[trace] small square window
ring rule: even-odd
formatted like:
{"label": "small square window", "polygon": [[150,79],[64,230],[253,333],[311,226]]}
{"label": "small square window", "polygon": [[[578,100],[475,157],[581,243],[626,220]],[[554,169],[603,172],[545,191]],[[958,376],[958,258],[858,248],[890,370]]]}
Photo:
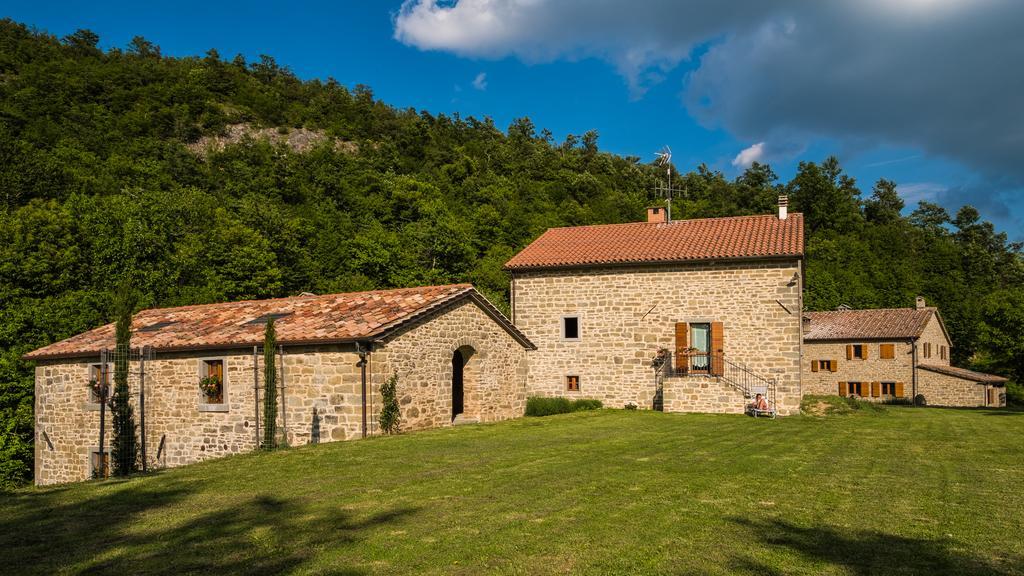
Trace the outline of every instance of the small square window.
{"label": "small square window", "polygon": [[566,378],[566,391],[579,391],[580,379],[578,375],[567,375]]}
{"label": "small square window", "polygon": [[865,345],[861,344],[853,344],[853,357],[855,358],[862,359],[866,359],[865,349]]}
{"label": "small square window", "polygon": [[567,316],[562,318],[562,336],[564,340],[580,340],[580,321],[578,316]]}
{"label": "small square window", "polygon": [[818,362],[820,371],[830,372],[834,372],[833,364],[833,360],[819,360]]}
{"label": "small square window", "polygon": [[109,395],[111,391],[109,387],[112,378],[113,364],[108,364],[107,369],[103,370],[102,364],[97,363],[95,364],[90,364],[88,370],[88,380],[87,385],[88,403],[93,404],[99,404],[101,401],[101,395],[106,387],[105,393]]}
{"label": "small square window", "polygon": [[850,396],[858,396],[862,397],[867,395],[866,384],[861,382],[848,382],[848,390],[847,394]]}
{"label": "small square window", "polygon": [[882,396],[896,396],[896,382],[881,382],[881,392]]}
{"label": "small square window", "polygon": [[225,403],[225,396],[224,363],[224,359],[203,359],[200,364],[200,377],[199,386],[202,397],[202,403],[210,405],[219,405]]}

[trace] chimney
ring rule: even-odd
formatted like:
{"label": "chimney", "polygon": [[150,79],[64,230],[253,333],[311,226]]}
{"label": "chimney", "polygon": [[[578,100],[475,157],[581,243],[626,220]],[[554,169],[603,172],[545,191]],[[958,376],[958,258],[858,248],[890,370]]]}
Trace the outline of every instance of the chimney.
{"label": "chimney", "polygon": [[667,210],[663,207],[651,207],[647,209],[647,223],[667,223]]}
{"label": "chimney", "polygon": [[916,299],[916,308],[919,309],[924,309],[926,306],[926,301],[924,297],[922,296],[917,296]]}
{"label": "chimney", "polygon": [[778,199],[778,218],[781,220],[786,220],[788,215],[788,197],[785,195],[780,195]]}

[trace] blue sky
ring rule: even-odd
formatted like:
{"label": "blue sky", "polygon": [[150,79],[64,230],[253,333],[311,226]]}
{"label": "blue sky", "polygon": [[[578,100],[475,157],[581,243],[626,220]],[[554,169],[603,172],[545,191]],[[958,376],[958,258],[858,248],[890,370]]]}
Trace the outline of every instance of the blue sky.
{"label": "blue sky", "polygon": [[1010,23],[1024,21],[1024,10],[1001,0],[903,0],[886,4],[880,0],[837,1],[829,9],[788,0],[737,0],[710,5],[687,0],[653,0],[622,3],[575,0],[462,0],[437,4],[429,0],[406,2],[248,2],[244,3],[34,2],[4,3],[0,13],[60,37],[82,27],[99,33],[103,47],[125,46],[135,34],[144,36],[170,55],[198,55],[214,47],[226,58],[269,54],[303,78],[335,78],[346,85],[367,84],[390,105],[490,117],[501,127],[525,115],[560,138],[595,129],[603,149],[648,160],[664,145],[672,146],[676,166],[685,172],[703,162],[734,177],[742,169],[739,154],[769,162],[785,180],[800,162],[836,154],[866,194],[880,176],[895,180],[909,205],[921,199],[939,202],[952,211],[969,201],[1013,239],[1024,239],[1024,166],[1016,167],[1015,158],[1024,158],[1024,112],[1015,95],[1024,90],[1023,42]]}

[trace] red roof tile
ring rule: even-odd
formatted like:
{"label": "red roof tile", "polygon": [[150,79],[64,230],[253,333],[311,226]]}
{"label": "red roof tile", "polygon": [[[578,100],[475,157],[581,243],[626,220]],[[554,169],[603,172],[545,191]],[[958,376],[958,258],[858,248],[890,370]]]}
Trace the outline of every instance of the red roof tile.
{"label": "red roof tile", "polygon": [[549,229],[505,264],[505,268],[511,270],[576,267],[615,264],[673,262],[697,260],[737,259],[802,256],[804,247],[802,214],[796,213],[783,220],[771,215],[684,220],[667,223],[650,223],[644,222]]}
{"label": "red roof tile", "polygon": [[919,368],[926,370],[980,383],[997,384],[1007,382],[1007,378],[1000,376],[988,374],[951,366],[937,365],[929,365],[921,364]]}
{"label": "red roof tile", "polygon": [[931,307],[921,308],[911,308],[847,310],[812,312],[805,312],[804,341],[822,340],[873,339],[902,339],[919,337],[936,309]]}
{"label": "red roof tile", "polygon": [[[257,345],[263,342],[265,322],[252,322],[267,315],[283,315],[275,319],[277,339],[280,344],[308,344],[378,339],[405,322],[465,296],[471,297],[526,347],[534,347],[508,320],[469,284],[460,284],[326,295],[313,295],[144,310],[133,317],[132,347],[149,346],[158,351],[185,350]],[[69,357],[97,354],[104,348],[112,348],[114,344],[114,324],[109,324],[25,354],[26,359]]]}

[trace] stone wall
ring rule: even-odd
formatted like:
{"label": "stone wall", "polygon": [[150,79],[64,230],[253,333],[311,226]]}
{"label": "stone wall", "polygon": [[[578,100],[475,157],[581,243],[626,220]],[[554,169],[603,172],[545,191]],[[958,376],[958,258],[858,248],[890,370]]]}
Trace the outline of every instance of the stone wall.
{"label": "stone wall", "polygon": [[985,384],[959,378],[923,369],[918,369],[918,393],[924,396],[926,405],[933,406],[966,407],[987,406],[987,388]]}
{"label": "stone wall", "polygon": [[399,377],[398,392],[402,415],[402,430],[412,430],[452,425],[452,358],[454,351],[461,348],[471,353],[464,370],[464,417],[484,422],[502,420],[522,416],[525,410],[527,367],[527,351],[507,331],[494,321],[474,302],[465,300],[440,316],[425,322],[418,322],[388,341],[381,352],[373,354],[382,378],[397,372]]}
{"label": "stone wall", "polygon": [[[146,364],[146,430],[149,466],[172,467],[251,450],[256,446],[253,357],[250,349],[188,354],[159,354]],[[283,400],[286,411],[278,414],[278,428],[283,430],[287,418],[287,438],[291,444],[352,438],[361,432],[358,357],[350,347],[335,347],[287,349],[282,363],[285,381]],[[90,476],[90,454],[98,448],[99,406],[88,402],[89,362],[84,360],[40,361],[36,369],[36,449],[35,476],[37,485],[83,480]],[[200,364],[205,358],[225,361],[224,405],[206,405],[199,390]],[[109,451],[112,428],[108,410],[106,447]],[[130,380],[132,391],[138,391],[137,377]],[[138,362],[131,362],[131,372],[139,371]],[[263,384],[261,355],[258,381]],[[139,419],[138,402],[134,401],[137,423]]]}
{"label": "stone wall", "polygon": [[[860,340],[844,341],[805,341],[802,365],[804,394],[825,395],[835,395],[839,393],[838,382],[904,382],[904,395],[910,398],[912,391],[913,371],[912,344],[907,341]],[[856,358],[847,361],[847,346],[851,344],[862,344],[868,346],[868,359],[864,360]],[[837,370],[833,372],[820,369],[817,373],[812,370],[813,361],[829,360],[835,362]],[[894,359],[881,359],[879,349],[881,344],[892,344],[894,348]]]}
{"label": "stone wall", "polygon": [[[950,365],[950,354],[952,345],[946,336],[936,315],[933,314],[918,340],[918,364]],[[930,357],[926,357],[924,353],[924,343],[930,343],[931,353]],[[947,353],[944,359],[940,353],[940,349],[943,345],[947,347]]]}
{"label": "stone wall", "polygon": [[[531,354],[528,388],[531,395],[597,398],[611,408],[633,403],[643,408],[652,408],[656,391],[652,361],[659,347],[674,350],[674,327],[677,322],[724,322],[724,355],[764,376],[776,378],[780,413],[796,413],[800,402],[801,291],[798,260],[681,264],[515,273],[513,279],[514,321],[539,348]],[[565,315],[579,315],[581,336],[577,342],[562,339],[561,322]],[[579,392],[566,391],[565,376],[580,376]]]}
{"label": "stone wall", "polygon": [[752,400],[746,398],[741,391],[715,377],[705,376],[667,377],[663,383],[663,411],[668,412],[731,413],[744,413],[746,407]]}

